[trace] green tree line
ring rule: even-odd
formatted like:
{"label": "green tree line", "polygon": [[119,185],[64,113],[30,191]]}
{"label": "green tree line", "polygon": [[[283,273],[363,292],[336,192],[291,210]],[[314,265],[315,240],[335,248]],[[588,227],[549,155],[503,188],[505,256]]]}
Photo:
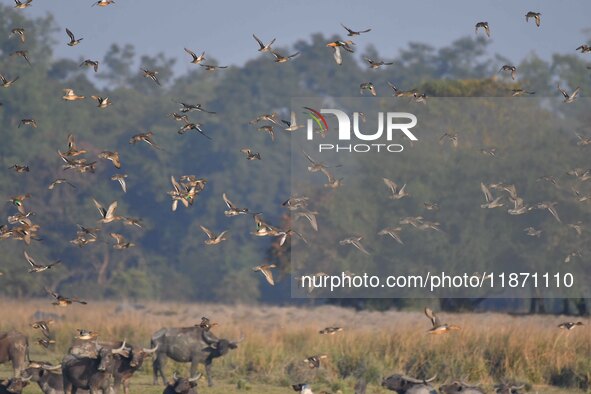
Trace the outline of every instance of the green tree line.
{"label": "green tree line", "polygon": [[[51,37],[59,29],[51,16],[32,20],[4,5],[0,9],[0,73],[8,78],[20,77],[12,87],[0,90],[0,158],[5,169],[17,163],[30,165],[30,173],[0,170],[0,192],[4,201],[17,194],[31,193],[26,207],[35,213],[31,220],[40,225],[40,238],[29,246],[14,240],[1,240],[3,278],[0,293],[15,297],[45,296],[44,286],[91,299],[115,297],[153,299],[287,302],[290,297],[289,240],[279,255],[272,239],[251,236],[255,224],[250,216],[225,218],[222,193],[241,206],[264,214],[265,220],[278,225],[287,221],[287,211],[280,204],[292,195],[291,172],[292,136],[278,130],[275,142],[249,122],[261,114],[275,112],[288,120],[293,97],[359,97],[359,83],[372,81],[381,96],[391,96],[388,80],[403,90],[416,89],[430,97],[506,97],[517,87],[535,91],[537,97],[557,96],[556,81],[566,88],[589,85],[587,65],[578,54],[556,54],[549,62],[530,54],[518,65],[519,84],[498,74],[499,67],[509,61],[501,55],[490,54],[484,38],[462,38],[441,49],[421,43],[411,43],[397,55],[382,54],[370,46],[362,53],[346,54],[343,65],[337,66],[326,43],[339,38],[313,34],[280,51],[297,50],[300,56],[285,64],[275,64],[270,56],[256,55],[244,65],[210,73],[199,67],[183,75],[174,75],[173,64],[189,60],[180,47],[177,59],[160,54],[137,54],[131,45],[113,44],[107,53],[87,55],[91,59],[100,61],[98,72],[80,65],[83,60],[58,59],[52,54],[56,44]],[[419,180],[425,198],[453,198],[446,193],[436,196],[432,190],[449,190],[448,179],[432,169],[448,165],[463,175],[453,180],[454,192],[480,202],[478,185],[489,164],[476,158],[473,150],[461,148],[454,157],[436,143],[438,135],[429,146],[417,150],[420,159],[408,173]],[[452,232],[451,236],[473,235],[472,248],[452,256],[460,262],[463,253],[474,256],[489,250],[531,261],[570,249],[554,234],[546,235],[552,240],[534,254],[517,239],[502,218],[487,218],[486,227],[503,236],[493,241],[504,247],[495,249],[475,218],[474,227]],[[497,160],[500,170],[508,172],[528,162],[564,170],[567,165],[585,166],[585,151],[576,152],[574,159],[566,161],[567,147],[555,150],[559,135],[554,142],[535,138],[513,148],[525,152],[517,162]],[[118,200],[118,214],[142,219],[142,230],[118,223],[103,226],[99,242],[80,248],[68,242],[76,237],[77,224],[94,228],[99,217],[91,199],[106,204]],[[209,180],[192,207],[171,212],[170,176],[191,175]],[[87,150],[89,160],[98,162],[95,174],[80,174],[72,170],[64,171],[57,150],[66,151],[68,134],[75,135],[78,145]],[[217,114],[191,113],[190,118],[200,124],[211,141],[196,133],[177,134],[180,124],[166,115],[179,110],[179,102],[198,103]],[[427,240],[408,241],[407,258],[419,247],[434,255],[452,253],[446,241],[429,234]],[[23,249],[40,261],[63,260],[63,265],[40,275],[28,274]],[[270,288],[250,267],[268,262],[280,263],[277,286]],[[215,231],[229,230],[227,242],[206,248],[200,224]],[[161,151],[144,144],[129,145],[130,136],[151,130]],[[113,250],[109,232],[122,233],[137,246],[124,250]],[[394,65],[377,70],[368,69],[361,56],[393,59]],[[122,170],[96,157],[103,149],[121,153]],[[82,101],[66,102],[60,98],[67,87],[88,98]],[[158,70],[161,87],[144,77],[139,67]],[[513,180],[533,194],[541,185],[530,178]],[[262,161],[247,161],[240,151],[243,146],[261,153]],[[127,173],[127,194],[110,177],[116,173]],[[16,26],[25,28],[28,37],[24,44],[9,34]],[[48,186],[55,178],[67,178],[76,188],[63,185],[48,191]],[[109,97],[114,104],[103,110],[89,96]],[[10,53],[26,48],[32,66]],[[589,115],[561,108],[563,116],[576,115],[583,124]],[[548,198],[567,200],[568,190],[552,191]],[[21,119],[34,118],[38,128],[18,127]],[[1,208],[2,218],[15,213],[15,209],[9,202]],[[461,213],[452,210],[441,222],[453,223]],[[351,217],[330,224],[333,229],[346,228]],[[339,206],[347,208],[346,193],[335,193]],[[364,171],[378,174],[377,163],[368,161]],[[586,208],[573,208],[572,218],[587,214]],[[389,306],[392,302],[376,300],[363,305]],[[363,217],[367,222],[376,219],[377,211]],[[484,139],[491,130],[475,137]],[[505,146],[517,135],[509,135]]]}

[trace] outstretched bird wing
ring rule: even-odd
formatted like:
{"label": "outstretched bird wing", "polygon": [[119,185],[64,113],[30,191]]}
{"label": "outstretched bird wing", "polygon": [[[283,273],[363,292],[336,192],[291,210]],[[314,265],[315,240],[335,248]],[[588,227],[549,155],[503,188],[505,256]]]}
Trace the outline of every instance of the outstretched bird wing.
{"label": "outstretched bird wing", "polygon": [[426,307],[424,313],[425,311],[425,315],[431,320],[433,327],[437,327],[440,326],[440,321],[438,317],[430,308]]}

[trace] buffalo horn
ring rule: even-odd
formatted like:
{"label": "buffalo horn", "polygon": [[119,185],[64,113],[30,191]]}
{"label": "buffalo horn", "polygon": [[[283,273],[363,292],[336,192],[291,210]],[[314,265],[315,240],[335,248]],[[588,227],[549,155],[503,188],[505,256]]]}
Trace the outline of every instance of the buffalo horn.
{"label": "buffalo horn", "polygon": [[126,345],[126,340],[124,340],[120,348],[114,349],[112,349],[112,353],[115,354],[120,354],[124,353]]}
{"label": "buffalo horn", "polygon": [[145,348],[142,349],[144,353],[148,354],[152,354],[152,353],[156,352],[159,346],[159,344],[155,344],[157,345],[155,347],[151,349]]}
{"label": "buffalo horn", "polygon": [[201,373],[197,373],[195,376],[188,379],[189,382],[195,382],[199,380],[202,375]]}
{"label": "buffalo horn", "polygon": [[54,366],[49,364],[45,364],[41,366],[44,370],[53,371],[55,371],[60,369],[63,367],[60,365],[56,365]]}
{"label": "buffalo horn", "polygon": [[420,384],[429,383],[435,380],[437,376],[437,374],[435,374],[432,378],[428,379],[418,379],[409,377],[405,375],[402,376],[402,380],[403,379],[411,383]]}

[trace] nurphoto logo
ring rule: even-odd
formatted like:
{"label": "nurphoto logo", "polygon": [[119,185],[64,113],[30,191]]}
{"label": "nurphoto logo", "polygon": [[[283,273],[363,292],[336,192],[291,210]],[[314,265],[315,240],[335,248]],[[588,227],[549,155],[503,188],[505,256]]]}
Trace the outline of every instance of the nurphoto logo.
{"label": "nurphoto logo", "polygon": [[[392,153],[398,153],[404,151],[404,146],[397,143],[391,143],[395,132],[402,132],[410,141],[418,141],[418,138],[409,130],[417,125],[417,117],[413,114],[405,112],[378,112],[378,126],[376,131],[369,132],[360,130],[360,119],[364,118],[365,114],[358,112],[353,112],[353,122],[347,113],[338,109],[322,109],[318,111],[309,107],[305,107],[310,117],[307,121],[307,140],[314,140],[315,124],[323,135],[329,130],[328,122],[324,114],[334,115],[337,119],[338,141],[343,143],[319,143],[318,152],[326,151],[360,153],[385,151]],[[362,141],[364,143],[347,143],[355,140]]]}

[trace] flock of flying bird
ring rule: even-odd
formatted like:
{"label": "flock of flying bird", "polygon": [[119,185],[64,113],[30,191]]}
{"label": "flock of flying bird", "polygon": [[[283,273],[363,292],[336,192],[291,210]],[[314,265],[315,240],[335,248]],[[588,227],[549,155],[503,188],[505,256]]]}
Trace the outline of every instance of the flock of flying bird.
{"label": "flock of flying bird", "polygon": [[[546,210],[560,223],[555,201],[544,201],[528,206],[519,195],[514,184],[481,182],[480,186],[485,200],[481,207],[485,209],[501,208],[508,204],[512,205],[506,211],[511,215],[521,215],[533,210]],[[8,219],[8,223],[0,226],[0,239],[22,240],[28,246],[32,240],[41,240],[38,235],[40,226],[32,221],[33,214],[27,207],[30,194],[13,195],[8,201],[17,209]],[[78,226],[76,238],[69,242],[79,247],[84,247],[100,240],[100,235],[106,224],[120,222],[128,226],[142,227],[141,220],[117,214],[118,202],[113,200],[107,207],[93,198],[93,202],[99,213],[98,227]],[[263,237],[276,237],[282,246],[288,237],[295,235],[303,239],[301,234],[291,229],[283,229],[267,223],[260,212],[253,212],[232,202],[224,192],[222,197],[227,209],[223,213],[228,217],[252,214],[255,224],[253,235]],[[177,210],[179,202],[186,208],[190,207],[205,188],[208,180],[185,174],[177,179],[172,175],[170,180],[172,188],[169,192],[173,211]],[[97,161],[84,156],[89,152],[77,145],[74,134],[67,137],[67,150],[57,152],[65,170],[73,170],[82,173],[95,173]],[[275,140],[275,129],[280,128],[291,133],[305,127],[297,123],[296,115],[292,111],[290,120],[281,120],[277,113],[259,115],[250,123]],[[168,115],[182,125],[178,130],[179,134],[194,131],[209,139],[201,124],[191,121],[189,115],[194,112],[216,114],[197,104],[178,102],[180,109]],[[308,209],[308,198],[293,196],[282,204],[291,211],[294,219],[305,218],[313,230],[318,231],[317,212]],[[310,155],[303,153],[309,162],[308,172],[324,174],[327,178],[326,188],[340,188],[343,179],[335,177],[328,165],[315,161]],[[285,63],[297,57],[300,53],[285,55],[273,49],[275,38],[266,43],[253,34],[259,52],[271,54],[276,63]],[[333,49],[334,61],[339,65],[343,63],[343,51],[353,53],[355,44],[352,40],[336,40],[325,45]],[[439,334],[459,329],[458,326],[443,323],[431,309],[425,308],[425,314],[431,322],[430,333]],[[441,231],[440,224],[418,216],[404,218],[399,223],[420,229]],[[207,55],[183,48],[191,58],[190,63],[203,67],[205,71],[214,72],[228,67],[204,63]],[[382,178],[390,194],[389,199],[399,200],[410,195],[406,188],[387,178]],[[56,267],[60,260],[40,265],[25,249],[24,256],[30,267],[29,273],[40,273]],[[417,102],[425,104],[428,96],[415,90],[401,91],[394,84],[389,84],[395,97],[411,97]],[[66,297],[47,287],[46,292],[54,299],[53,305],[66,306],[76,303],[87,304],[77,297]],[[155,149],[164,150],[155,142],[154,133],[149,131],[131,136],[129,144],[145,143]],[[212,246],[226,241],[227,231],[215,232],[201,225],[206,236],[205,245]],[[122,169],[122,159],[118,151],[105,151],[98,154],[98,159],[110,161],[116,170]],[[126,249],[136,246],[121,234],[110,231],[114,249]],[[276,264],[264,264],[253,267],[253,271],[261,273],[270,285],[275,285],[272,270]],[[351,245],[366,255],[370,253],[361,243],[363,237],[355,235],[341,240],[340,245]],[[377,234],[390,237],[402,245],[402,227],[387,227]],[[63,100],[70,102],[87,99],[70,88],[64,88]],[[577,168],[568,173],[582,182],[591,179],[591,171]],[[566,104],[575,101],[580,91],[579,87],[570,93],[558,87]],[[311,368],[318,368],[327,355],[316,355],[304,359]],[[123,192],[127,192],[126,173],[117,173],[111,176],[112,181],[118,182]],[[54,179],[48,187],[50,191],[62,184],[76,190],[75,185],[65,178]],[[158,71],[142,68],[143,76],[160,86]],[[440,143],[449,142],[456,148],[459,144],[458,134],[446,133],[440,139]],[[394,63],[364,57],[370,68],[377,69]],[[103,110],[113,104],[109,98],[93,95],[99,109]],[[261,160],[261,154],[246,147],[240,150],[248,160]],[[66,29],[69,47],[80,45],[83,39]],[[24,44],[26,43],[26,30],[15,26],[10,32]],[[506,63],[499,71],[509,74],[514,81],[517,76],[517,67]],[[0,75],[0,87],[10,88],[19,80],[18,76],[12,79]],[[483,21],[475,25],[476,35],[482,29],[488,38],[492,35],[489,24]],[[361,95],[366,91],[375,96],[376,88],[370,81],[360,84]],[[528,12],[525,17],[527,23],[531,18],[539,28],[541,21],[541,12]],[[371,28],[357,31],[342,25],[350,38],[370,32]],[[99,71],[99,61],[87,59],[80,66]],[[32,66],[26,49],[14,51],[10,56],[18,56]],[[9,168],[18,173],[30,173],[30,166],[15,164]],[[22,119],[17,127],[37,127],[36,119]],[[32,0],[15,0],[15,8],[24,9],[32,5]],[[558,327],[569,330],[581,326],[583,322],[565,322]],[[319,333],[333,335],[343,330],[343,327],[327,327]],[[582,195],[577,189],[572,188],[578,201],[583,202],[591,199],[591,195]],[[529,226],[524,231],[530,236],[539,237],[542,231]],[[106,7],[114,4],[114,0],[98,0],[93,6]],[[440,209],[437,202],[424,202],[425,209],[432,211]],[[312,393],[308,385],[295,385],[294,389],[303,393]],[[591,138],[579,136],[578,146],[591,145]],[[543,176],[538,179],[557,185],[557,179],[551,176]],[[529,91],[514,89],[512,96],[535,94]],[[583,223],[568,224],[580,234],[583,230]],[[495,156],[496,148],[481,150],[484,155]],[[33,327],[48,330],[46,322],[36,322]],[[582,45],[576,50],[586,53],[591,52],[589,45]],[[577,251],[568,255],[565,262],[581,253]]]}

